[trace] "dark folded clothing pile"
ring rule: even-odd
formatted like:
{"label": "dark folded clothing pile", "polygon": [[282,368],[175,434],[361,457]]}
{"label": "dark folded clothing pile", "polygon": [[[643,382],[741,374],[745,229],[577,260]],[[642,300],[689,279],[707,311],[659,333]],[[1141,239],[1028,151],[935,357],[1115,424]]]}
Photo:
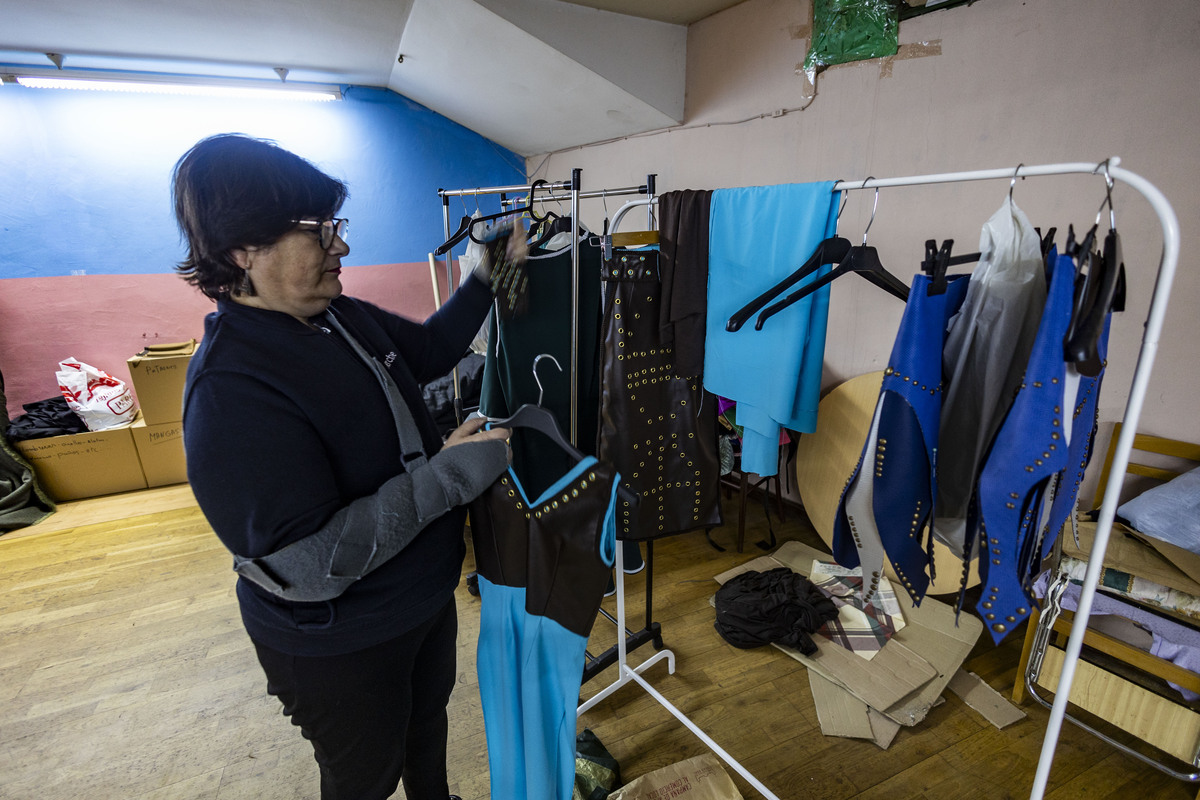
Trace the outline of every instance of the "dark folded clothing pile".
{"label": "dark folded clothing pile", "polygon": [[25,413],[12,419],[5,435],[12,442],[70,434],[87,432],[86,424],[69,407],[65,398],[62,395],[30,403],[24,404]]}
{"label": "dark folded clothing pile", "polygon": [[810,634],[839,615],[835,604],[802,575],[786,567],[780,567],[765,572],[749,571],[738,575],[726,582],[716,593],[716,629],[725,641],[738,648],[746,649],[777,643],[797,649],[804,655],[812,655],[818,649]]}

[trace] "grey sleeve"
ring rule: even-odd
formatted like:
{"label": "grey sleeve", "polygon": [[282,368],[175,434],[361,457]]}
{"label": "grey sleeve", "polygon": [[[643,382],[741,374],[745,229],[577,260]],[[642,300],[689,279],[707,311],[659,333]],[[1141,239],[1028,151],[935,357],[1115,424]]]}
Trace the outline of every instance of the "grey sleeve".
{"label": "grey sleeve", "polygon": [[508,466],[506,442],[494,440],[465,443],[440,451],[422,466],[388,480],[375,494],[358,499],[336,512],[324,526],[310,535],[266,556],[251,559],[234,555],[234,571],[279,597],[291,601],[325,601],[339,596],[346,588],[403,550],[427,525],[454,507],[470,502],[492,484]]}

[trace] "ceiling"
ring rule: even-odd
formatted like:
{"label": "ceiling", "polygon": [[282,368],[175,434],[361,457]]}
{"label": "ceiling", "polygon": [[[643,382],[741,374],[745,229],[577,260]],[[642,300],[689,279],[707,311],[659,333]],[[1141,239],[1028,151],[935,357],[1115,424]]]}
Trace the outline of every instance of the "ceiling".
{"label": "ceiling", "polygon": [[[743,2],[736,0],[349,0],[317,3],[309,0],[43,0],[0,0],[0,72],[68,73],[93,70],[181,74],[278,82],[276,68],[287,69],[286,81],[385,87],[402,94],[524,156],[677,124],[683,120],[686,25]],[[62,72],[52,64],[46,52],[62,56]]]}

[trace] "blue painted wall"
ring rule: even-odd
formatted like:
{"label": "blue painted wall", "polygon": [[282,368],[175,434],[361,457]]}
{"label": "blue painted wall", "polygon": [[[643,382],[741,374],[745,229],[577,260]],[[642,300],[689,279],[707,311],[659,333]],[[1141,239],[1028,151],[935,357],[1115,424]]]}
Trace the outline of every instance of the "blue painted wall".
{"label": "blue painted wall", "polygon": [[[525,180],[522,158],[424,107],[387,90],[349,87],[343,101],[325,103],[273,102],[60,90],[40,90],[5,84],[0,91],[0,278],[42,278],[72,275],[167,273],[184,256],[171,210],[169,176],[174,163],[195,141],[217,132],[237,132],[272,139],[349,184],[351,196],[342,213],[352,220],[348,266],[426,261],[426,254],[442,241],[443,225],[437,188],[519,184]],[[451,200],[452,226],[463,212],[462,201]],[[496,209],[494,198],[483,201],[485,212]]]}

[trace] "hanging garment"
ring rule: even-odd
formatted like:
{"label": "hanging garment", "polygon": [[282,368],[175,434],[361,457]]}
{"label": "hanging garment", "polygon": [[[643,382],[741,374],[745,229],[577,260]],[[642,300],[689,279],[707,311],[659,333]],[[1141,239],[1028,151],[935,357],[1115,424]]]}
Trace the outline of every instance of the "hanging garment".
{"label": "hanging garment", "polygon": [[[491,418],[507,418],[523,404],[540,404],[554,413],[560,429],[570,437],[572,396],[570,380],[573,298],[571,255],[569,248],[556,252],[532,250],[526,263],[528,314],[502,320],[493,313],[480,400],[480,412]],[[575,355],[578,374],[577,437],[573,444],[586,454],[595,454],[599,402],[600,248],[579,241],[578,349]],[[529,492],[538,495],[572,466],[572,459],[557,446],[518,428],[511,437],[514,469]],[[540,363],[537,377],[545,391],[541,394],[533,373],[534,358],[543,353],[553,355],[562,369],[561,373],[548,358]]]}
{"label": "hanging garment", "polygon": [[660,269],[661,299],[658,318],[662,343],[674,350],[674,370],[684,378],[697,377],[702,373],[704,357],[709,255],[709,225],[712,191],[685,190],[665,193],[659,196],[661,265]]}
{"label": "hanging garment", "polygon": [[602,275],[604,296],[599,456],[615,466],[641,499],[636,506],[619,500],[618,537],[625,540],[643,540],[721,524],[720,480],[715,397],[705,397],[698,375],[687,377],[675,367],[675,348],[661,338],[663,329],[658,325],[662,303],[658,252],[653,250],[616,250],[604,264]]}
{"label": "hanging garment", "polygon": [[[803,432],[815,431],[824,354],[829,292],[825,286],[778,315],[762,331],[726,331],[726,321],[750,300],[791,274],[835,228],[838,204],[832,181],[814,183],[715,190],[711,202],[708,301],[703,385],[711,393],[738,401],[738,423],[744,427],[742,463],[745,470],[764,476],[776,475],[781,427]],[[814,280],[832,270],[828,264],[814,274]]]}
{"label": "hanging garment", "polygon": [[[1106,365],[1107,347],[1112,313],[1105,320],[1098,346],[1102,369],[1095,377],[1075,376],[1078,380],[1078,390],[1075,394],[1073,421],[1066,431],[1069,435],[1067,467],[1057,480],[1048,518],[1040,528],[1039,535],[1041,542],[1040,552],[1043,560],[1048,557],[1063,526],[1075,508],[1079,489],[1091,457],[1098,416],[1098,398]],[[1075,370],[1069,364],[1067,370],[1069,379]]]}
{"label": "hanging garment", "polygon": [[512,469],[469,506],[482,609],[477,654],[479,685],[488,746],[491,795],[493,799],[570,800],[574,781],[576,712],[588,635],[599,607],[615,554],[615,493],[619,476],[611,467],[587,456],[532,501]]}
{"label": "hanging garment", "polygon": [[[848,480],[835,515],[832,548],[836,561],[846,567],[863,566],[865,602],[869,602],[880,582],[885,556],[915,605],[921,603],[932,575],[932,540],[923,533],[930,521],[938,479],[939,425],[942,406],[942,352],[948,321],[959,310],[967,293],[969,275],[948,276],[944,294],[928,295],[930,277],[916,274],[884,376],[872,423],[860,460]],[[862,469],[869,458],[874,463],[870,473]]]}
{"label": "hanging garment", "polygon": [[976,609],[997,643],[1029,614],[1033,601],[1031,590],[1032,576],[1039,568],[1041,557],[1037,533],[1044,494],[1053,476],[1069,466],[1064,427],[1074,423],[1068,415],[1073,409],[1065,404],[1066,369],[1062,342],[1070,322],[1075,271],[1073,259],[1053,254],[1053,269],[1049,292],[1022,383],[981,469],[977,488],[979,575],[984,590]]}
{"label": "hanging garment", "polygon": [[974,531],[968,531],[965,517],[982,461],[1019,385],[1039,325],[1046,294],[1046,282],[1038,232],[1010,197],[982,228],[980,243],[981,261],[973,272],[961,310],[951,322],[943,355],[946,386],[941,419],[938,490],[934,534],[956,553],[963,553]]}
{"label": "hanging garment", "polygon": [[[469,237],[463,254],[459,256],[460,286],[470,279],[485,253],[485,246]],[[490,312],[489,318],[484,321],[470,346],[471,352],[481,355],[485,355],[487,351],[487,344],[490,328]],[[472,220],[477,220],[482,216],[482,212],[477,209],[472,216]]]}

